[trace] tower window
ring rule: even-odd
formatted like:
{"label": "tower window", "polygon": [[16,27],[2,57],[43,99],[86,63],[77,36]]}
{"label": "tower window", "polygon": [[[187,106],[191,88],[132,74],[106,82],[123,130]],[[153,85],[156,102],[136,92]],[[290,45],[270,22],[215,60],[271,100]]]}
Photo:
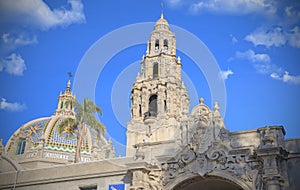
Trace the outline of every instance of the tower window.
{"label": "tower window", "polygon": [[156,53],[159,49],[159,40],[156,40],[155,43],[155,51]]}
{"label": "tower window", "polygon": [[165,39],[164,42],[164,50],[168,50],[168,40]]}
{"label": "tower window", "polygon": [[149,99],[149,116],[153,116],[156,117],[157,115],[157,95],[155,94],[156,95],[152,95]]}
{"label": "tower window", "polygon": [[142,117],[142,109],[140,103],[139,106],[139,117]]}
{"label": "tower window", "polygon": [[153,66],[153,78],[159,77],[158,76],[158,63],[154,63]]}
{"label": "tower window", "polygon": [[60,107],[61,110],[63,107],[63,102],[61,102]]}
{"label": "tower window", "polygon": [[151,51],[151,42],[148,42],[148,50],[150,54]]}
{"label": "tower window", "polygon": [[167,103],[165,99],[164,101],[164,110],[166,113],[167,109]]}
{"label": "tower window", "polygon": [[25,154],[23,153],[25,152],[26,140],[25,139],[22,139],[18,142],[17,147],[17,155]]}

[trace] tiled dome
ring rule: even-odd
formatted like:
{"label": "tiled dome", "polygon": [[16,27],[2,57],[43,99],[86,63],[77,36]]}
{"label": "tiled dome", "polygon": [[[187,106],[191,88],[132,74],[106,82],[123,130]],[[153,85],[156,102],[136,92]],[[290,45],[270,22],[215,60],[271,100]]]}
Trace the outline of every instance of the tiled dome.
{"label": "tiled dome", "polygon": [[[67,118],[75,118],[74,106],[71,103],[75,98],[70,89],[70,82],[68,82],[65,92],[60,94],[58,98],[58,106],[53,116],[36,119],[26,123],[19,128],[11,137],[6,145],[6,152],[13,158],[22,162],[37,160],[47,161],[62,163],[72,161],[75,155],[77,143],[77,131],[72,130],[69,126],[64,126],[62,132],[59,134],[59,126],[62,121]],[[81,149],[81,161],[88,161],[98,159],[108,158],[114,156],[114,153],[111,142],[106,140],[103,134],[91,128],[88,128],[82,142]]]}

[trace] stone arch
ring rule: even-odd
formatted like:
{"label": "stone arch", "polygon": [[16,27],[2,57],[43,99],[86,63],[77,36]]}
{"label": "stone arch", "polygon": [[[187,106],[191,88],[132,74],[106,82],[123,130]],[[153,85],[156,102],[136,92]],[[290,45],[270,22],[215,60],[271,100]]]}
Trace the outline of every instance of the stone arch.
{"label": "stone arch", "polygon": [[156,107],[158,107],[157,102],[158,98],[157,94],[154,94],[150,96],[149,99],[149,116],[156,117],[157,115],[158,108]]}
{"label": "stone arch", "polygon": [[159,40],[157,38],[155,41],[155,51],[158,51],[160,47],[159,44]]}
{"label": "stone arch", "polygon": [[166,38],[164,41],[163,48],[164,46],[164,50],[168,50],[168,40]]}
{"label": "stone arch", "polygon": [[[252,188],[247,184],[239,178],[235,177],[230,174],[223,172],[214,171],[204,176],[198,175],[200,174],[190,173],[186,173],[176,177],[176,178],[167,184],[164,189],[169,190],[185,190],[198,189],[197,186],[205,185],[206,190],[207,189],[218,189],[222,190],[222,189],[229,190],[252,190]],[[222,188],[220,189],[218,186],[219,184]]]}

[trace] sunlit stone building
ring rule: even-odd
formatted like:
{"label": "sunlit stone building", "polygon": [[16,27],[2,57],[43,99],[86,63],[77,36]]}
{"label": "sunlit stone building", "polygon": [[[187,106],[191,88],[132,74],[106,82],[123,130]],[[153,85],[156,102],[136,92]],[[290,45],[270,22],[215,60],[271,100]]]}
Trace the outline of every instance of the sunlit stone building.
{"label": "sunlit stone building", "polygon": [[57,129],[58,125],[65,117],[75,117],[74,106],[67,103],[76,98],[71,91],[69,81],[65,92],[59,95],[57,109],[51,117],[37,119],[29,122],[19,128],[12,136],[4,148],[1,142],[0,173],[0,189],[59,189],[72,190],[76,189],[89,190],[94,189],[160,190],[226,189],[231,190],[281,190],[300,189],[300,183],[297,179],[300,174],[300,139],[284,139],[285,131],[283,126],[267,126],[245,131],[231,132],[226,129],[217,101],[211,109],[204,103],[204,99],[200,98],[198,105],[189,112],[189,96],[184,84],[181,79],[181,60],[176,55],[176,38],[169,25],[162,15],[156,23],[148,41],[146,53],[141,62],[141,71],[133,85],[131,99],[131,119],[127,125],[127,134],[126,157],[114,158],[114,152],[111,142],[98,132],[94,130],[89,130],[82,145],[82,159],[80,163],[73,164],[75,147],[77,140],[72,132],[66,125],[63,135],[59,135]]}

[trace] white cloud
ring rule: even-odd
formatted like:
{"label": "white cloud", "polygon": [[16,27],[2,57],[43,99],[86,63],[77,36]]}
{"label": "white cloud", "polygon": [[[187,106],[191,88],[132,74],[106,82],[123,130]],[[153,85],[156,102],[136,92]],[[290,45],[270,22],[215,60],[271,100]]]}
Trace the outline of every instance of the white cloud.
{"label": "white cloud", "polygon": [[285,9],[285,14],[289,17],[294,17],[292,18],[299,17],[300,17],[300,13],[297,9],[296,11],[295,8],[291,6],[287,6]]}
{"label": "white cloud", "polygon": [[228,69],[229,70],[221,71],[220,72],[220,77],[224,80],[228,79],[229,74],[230,75],[233,75],[234,74],[232,70]]}
{"label": "white cloud", "polygon": [[282,75],[279,75],[281,74],[274,72],[275,73],[271,73],[270,77],[274,79],[279,80],[286,83],[299,84],[300,84],[300,75],[296,76],[290,75],[289,72],[285,71],[286,72]]}
{"label": "white cloud", "polygon": [[238,43],[238,41],[236,37],[231,34],[231,36],[230,34],[232,44],[234,44]]}
{"label": "white cloud", "polygon": [[229,61],[231,61],[235,59],[245,60],[248,61],[253,64],[253,66],[258,73],[264,74],[268,74],[275,71],[279,71],[282,69],[280,68],[279,68],[275,65],[271,64],[271,59],[269,55],[267,54],[262,54],[256,53],[252,50],[250,49],[244,52],[237,51],[234,58],[230,58]]}
{"label": "white cloud", "polygon": [[287,34],[288,38],[288,41],[290,46],[300,48],[300,31],[298,26],[295,27],[291,30],[289,34]]}
{"label": "white cloud", "polygon": [[22,57],[21,56],[14,53],[10,54],[12,55],[6,57],[6,58],[1,60],[0,63],[0,71],[6,71],[7,73],[19,76],[22,76],[24,71],[26,70],[26,66],[24,61]]}
{"label": "white cloud", "polygon": [[0,103],[0,109],[3,110],[15,112],[22,111],[25,109],[26,109],[26,105],[25,104],[21,104],[17,102],[12,103],[8,102],[7,102],[5,98],[2,98],[1,102]]}
{"label": "white cloud", "polygon": [[282,46],[286,44],[289,44],[290,46],[300,48],[300,31],[298,26],[295,27],[289,31],[284,31],[282,28],[278,27],[274,28],[270,30],[266,30],[260,29],[250,34],[245,37],[245,40],[251,42],[256,46],[260,45],[264,46],[269,47],[273,46],[278,47]]}
{"label": "white cloud", "polygon": [[9,32],[5,33],[1,36],[2,40],[4,43],[6,48],[12,50],[10,49],[15,49],[16,47],[29,45],[38,43],[37,36],[35,35],[31,37],[25,34],[16,34],[8,33]]}
{"label": "white cloud", "polygon": [[277,9],[273,1],[267,0],[225,0],[227,1],[221,0],[209,0],[205,1],[200,1],[196,3],[192,4],[191,9],[194,12],[198,12],[204,10],[206,10],[214,12],[222,13],[239,14],[237,15],[252,13],[274,14],[275,13]]}
{"label": "white cloud", "polygon": [[255,46],[262,45],[266,46],[267,47],[273,46],[277,47],[281,46],[285,44],[287,40],[282,28],[278,27],[277,27],[272,30],[266,31],[262,29],[260,29],[251,34],[247,35],[245,38],[246,41],[252,42]]}
{"label": "white cloud", "polygon": [[253,51],[253,50],[250,49],[244,52],[237,51],[235,57],[236,55],[236,58],[247,60],[253,63],[261,62],[262,63],[269,63],[271,60],[268,54],[258,54]]}
{"label": "white cloud", "polygon": [[14,22],[20,22],[23,24],[25,23],[30,26],[35,26],[39,28],[45,30],[57,26],[67,26],[73,23],[81,23],[85,21],[85,17],[83,11],[83,3],[79,0],[68,0],[68,4],[72,7],[68,9],[64,7],[59,8],[51,10],[51,9],[44,1],[40,0],[22,0],[14,1],[0,0],[0,11],[7,17],[1,19],[13,19]]}

